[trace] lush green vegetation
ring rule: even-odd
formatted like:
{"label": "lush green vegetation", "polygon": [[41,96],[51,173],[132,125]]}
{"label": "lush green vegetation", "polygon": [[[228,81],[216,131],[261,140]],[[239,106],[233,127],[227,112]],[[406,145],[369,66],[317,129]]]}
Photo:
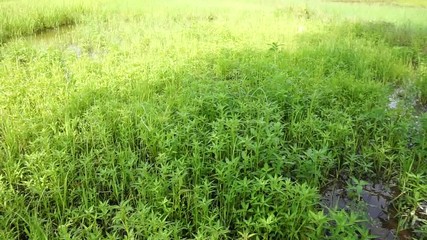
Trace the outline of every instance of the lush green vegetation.
{"label": "lush green vegetation", "polygon": [[425,7],[427,6],[427,2],[424,0],[334,0],[337,2],[357,3],[377,4],[395,5],[406,6]]}
{"label": "lush green vegetation", "polygon": [[[427,223],[416,213],[427,197],[427,115],[425,111],[427,100],[427,18],[422,8],[359,4],[357,13],[348,15],[355,6],[328,2],[234,1],[109,1],[101,4],[92,2],[5,1],[0,3],[0,39],[3,43],[0,48],[0,239],[357,239],[369,239],[369,231],[364,225],[368,220],[363,211],[350,212],[332,208],[326,215],[320,203],[321,189],[335,179],[345,176],[358,179],[396,182],[401,192],[393,202],[400,220],[397,231],[412,227],[419,237],[427,237]],[[43,41],[24,36],[63,25],[77,24],[72,30]],[[398,88],[401,92],[396,108],[388,107],[390,97]]]}
{"label": "lush green vegetation", "polygon": [[36,33],[66,25],[72,25],[80,21],[82,17],[93,9],[97,5],[84,4],[84,1],[78,0],[73,0],[69,1],[61,0],[50,1],[46,0],[40,0],[35,3],[33,3],[27,0],[22,1],[0,1],[0,11],[2,15],[0,18],[0,45],[11,38]]}

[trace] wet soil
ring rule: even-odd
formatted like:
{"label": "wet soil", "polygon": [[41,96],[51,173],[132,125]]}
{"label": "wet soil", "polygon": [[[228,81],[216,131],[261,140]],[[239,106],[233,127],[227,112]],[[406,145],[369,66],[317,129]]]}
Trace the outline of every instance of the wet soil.
{"label": "wet soil", "polygon": [[347,182],[342,181],[338,181],[327,186],[322,192],[322,202],[325,212],[330,211],[327,209],[335,209],[349,211],[354,211],[366,213],[370,221],[365,225],[369,230],[371,235],[373,235],[378,239],[392,240],[395,239],[411,239],[413,235],[411,229],[402,230],[397,233],[398,225],[398,219],[396,215],[396,211],[393,206],[393,200],[399,196],[399,190],[394,184],[385,184],[381,182],[366,182],[359,193],[355,193]]}

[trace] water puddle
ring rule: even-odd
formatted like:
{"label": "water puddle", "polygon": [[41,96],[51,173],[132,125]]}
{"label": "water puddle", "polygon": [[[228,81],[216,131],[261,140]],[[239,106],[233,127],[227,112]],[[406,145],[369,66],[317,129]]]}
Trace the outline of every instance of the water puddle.
{"label": "water puddle", "polygon": [[407,146],[410,148],[414,147],[413,138],[419,135],[421,131],[422,127],[421,125],[420,118],[423,114],[427,113],[427,105],[422,103],[415,93],[417,90],[412,86],[410,86],[406,89],[400,88],[396,88],[393,93],[389,95],[388,99],[389,101],[387,107],[390,110],[395,110],[400,109],[411,115],[413,120],[411,128],[409,129],[408,136],[409,141]]}
{"label": "water puddle", "polygon": [[419,101],[416,101],[415,105],[414,106],[415,110],[415,114],[416,116],[420,116],[425,113],[427,113],[427,105],[424,104]]}
{"label": "water puddle", "polygon": [[410,86],[410,89],[396,88],[393,93],[389,95],[388,100],[389,100],[388,105],[387,107],[392,110],[396,109],[400,106],[402,106],[406,109],[413,109],[414,111],[413,115],[415,116],[419,116],[427,112],[427,105],[423,104],[413,92],[417,91],[413,89],[413,86]]}
{"label": "water puddle", "polygon": [[[49,48],[53,44],[58,43],[60,48],[66,53],[74,55],[79,58],[86,56],[93,60],[97,60],[101,58],[108,53],[106,50],[96,49],[93,47],[85,45],[83,46],[77,43],[73,38],[73,32],[77,26],[70,25],[52,29],[50,29],[33,35],[26,38],[30,41],[30,43],[40,48]],[[65,44],[65,42],[69,42]]]}
{"label": "water puddle", "polygon": [[389,97],[389,101],[388,108],[391,109],[397,109],[399,102],[401,102],[403,97],[404,92],[403,89],[399,88],[397,88]]}
{"label": "water puddle", "polygon": [[76,30],[76,26],[69,25],[67,26],[62,26],[58,28],[48,30],[26,37],[27,41],[34,46],[39,49],[46,50],[51,48],[58,49],[64,53],[64,54],[60,61],[60,64],[64,72],[64,78],[67,83],[71,83],[73,78],[73,73],[67,65],[68,65],[67,57],[74,57],[78,59],[83,58],[89,59],[93,61],[100,61],[108,53],[107,50],[96,48],[87,43],[83,44],[79,43],[74,38],[75,35],[72,33]]}
{"label": "water puddle", "polygon": [[82,47],[77,44],[71,44],[67,46],[64,51],[71,54],[75,55],[78,58],[82,58],[80,57],[87,56],[89,59],[94,60],[99,60],[103,57],[108,54],[108,50],[88,48]]}
{"label": "water puddle", "polygon": [[74,30],[75,26],[71,25],[66,25],[56,28],[50,29],[40,32],[28,37],[31,43],[35,44],[39,44],[46,45],[65,36],[68,33]]}
{"label": "water puddle", "polygon": [[77,45],[76,44],[72,44],[68,46],[65,50],[65,51],[76,55],[77,58],[80,58],[81,57],[83,53],[83,49]]}
{"label": "water puddle", "polygon": [[411,239],[412,235],[413,235],[411,230],[404,230],[397,232],[398,224],[398,219],[396,216],[396,211],[392,205],[393,201],[399,194],[398,188],[392,184],[384,184],[380,182],[364,182],[361,184],[362,181],[355,185],[354,183],[350,184],[343,181],[338,181],[326,187],[322,192],[322,203],[325,208],[325,212],[328,212],[328,209],[335,209],[349,211],[354,211],[366,213],[370,221],[366,225],[372,235],[376,236],[376,239],[392,240],[397,238],[402,239]]}

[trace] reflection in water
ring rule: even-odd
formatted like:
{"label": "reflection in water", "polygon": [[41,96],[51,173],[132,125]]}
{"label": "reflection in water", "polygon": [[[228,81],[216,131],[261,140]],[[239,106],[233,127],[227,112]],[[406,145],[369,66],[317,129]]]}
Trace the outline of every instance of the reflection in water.
{"label": "reflection in water", "polygon": [[67,25],[56,28],[47,30],[39,33],[37,33],[27,38],[33,43],[36,44],[47,44],[53,41],[58,39],[73,30],[75,26],[71,25]]}
{"label": "reflection in water", "polygon": [[398,189],[394,186],[387,186],[381,183],[369,183],[364,186],[359,199],[349,196],[348,185],[343,182],[338,182],[324,189],[322,197],[322,202],[325,207],[325,211],[336,208],[340,210],[353,211],[361,211],[360,206],[363,205],[364,209],[368,215],[371,221],[366,226],[370,231],[371,235],[375,236],[379,239],[394,240],[397,236],[400,239],[411,239],[412,234],[410,230],[405,230],[395,233],[398,226],[398,220],[396,217],[396,212],[392,205],[392,201],[398,194]]}

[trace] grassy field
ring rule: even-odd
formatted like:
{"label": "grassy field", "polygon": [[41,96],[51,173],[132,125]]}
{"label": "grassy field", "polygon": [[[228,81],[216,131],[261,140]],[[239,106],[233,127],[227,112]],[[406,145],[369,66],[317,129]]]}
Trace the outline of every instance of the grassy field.
{"label": "grassy field", "polygon": [[[0,0],[0,173],[0,239],[366,239],[375,238],[367,225],[371,222],[360,195],[365,181],[395,184],[399,191],[391,200],[398,223],[392,228],[397,232],[410,231],[410,238],[427,239],[427,200],[427,17],[424,0],[413,4],[355,3],[320,1],[241,0],[235,1],[192,1],[188,0],[126,1],[54,1]],[[334,181],[345,181],[354,201],[360,203],[360,210],[333,208],[326,210],[322,203],[323,189]]]}
{"label": "grassy field", "polygon": [[[408,7],[427,7],[427,1],[423,0],[331,0],[335,2],[352,3],[356,3],[373,4],[392,5]],[[327,3],[327,0],[323,1]]]}

